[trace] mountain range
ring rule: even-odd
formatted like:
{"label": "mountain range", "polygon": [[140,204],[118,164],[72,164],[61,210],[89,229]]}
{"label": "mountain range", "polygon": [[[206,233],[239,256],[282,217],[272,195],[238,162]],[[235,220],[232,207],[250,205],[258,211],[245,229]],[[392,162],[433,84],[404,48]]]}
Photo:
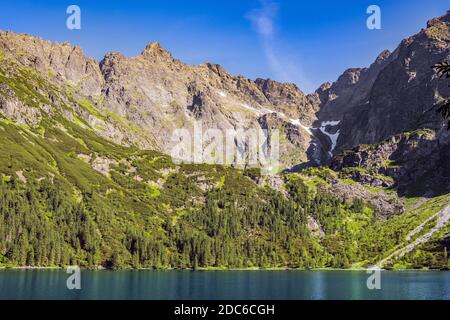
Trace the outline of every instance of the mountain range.
{"label": "mountain range", "polygon": [[[449,59],[450,15],[448,11],[444,16],[430,20],[420,32],[402,41],[393,52],[383,51],[370,67],[347,69],[334,83],[325,83],[313,93],[305,94],[294,84],[231,75],[218,64],[188,65],[176,59],[156,42],[148,44],[139,56],[130,58],[118,53],[108,53],[100,62],[85,55],[80,47],[65,43],[53,43],[30,35],[0,31],[0,133],[3,152],[0,156],[2,179],[0,191],[0,266],[58,266],[77,264],[89,267],[129,268],[291,268],[384,266],[447,268],[449,247],[450,133],[436,108],[450,93],[448,83],[438,77],[432,66]],[[263,176],[258,169],[200,163],[175,163],[168,155],[174,146],[173,131],[181,128],[192,130],[199,121],[205,129],[278,129],[280,133],[280,165],[275,176]]]}

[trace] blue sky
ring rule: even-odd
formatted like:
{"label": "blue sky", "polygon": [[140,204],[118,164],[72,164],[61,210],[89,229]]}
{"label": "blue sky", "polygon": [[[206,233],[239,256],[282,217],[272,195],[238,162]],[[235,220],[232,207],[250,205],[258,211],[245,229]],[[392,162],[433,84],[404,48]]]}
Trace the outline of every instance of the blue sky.
{"label": "blue sky", "polygon": [[[67,41],[81,46],[86,54],[100,60],[108,51],[118,51],[128,56],[136,56],[150,41],[158,41],[177,58],[187,63],[196,64],[207,62],[219,63],[232,74],[243,75],[253,79],[259,77],[295,83],[306,92],[312,92],[324,81],[334,81],[346,68],[368,66],[384,48],[393,50],[402,39],[415,33],[425,26],[428,19],[444,14],[449,7],[447,0],[354,0],[332,1],[318,0],[314,1],[284,0],[196,0],[107,1],[79,0],[13,1],[1,0],[0,29],[36,35],[49,40],[61,42]],[[66,7],[76,3],[81,9],[82,30],[67,30],[66,25]],[[366,28],[367,6],[377,4],[381,8],[382,30],[370,30]]]}

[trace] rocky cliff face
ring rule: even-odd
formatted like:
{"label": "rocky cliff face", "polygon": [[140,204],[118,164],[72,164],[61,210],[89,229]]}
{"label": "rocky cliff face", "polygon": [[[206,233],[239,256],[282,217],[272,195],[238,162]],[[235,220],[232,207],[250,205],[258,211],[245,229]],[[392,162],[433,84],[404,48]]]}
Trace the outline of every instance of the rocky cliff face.
{"label": "rocky cliff face", "polygon": [[337,171],[349,174],[351,178],[364,184],[368,184],[372,186],[395,187],[401,196],[422,196],[431,197],[449,193],[450,189],[450,146],[450,132],[446,129],[435,130],[429,129],[421,129],[414,131],[393,136],[380,143],[373,145],[361,145],[334,158],[331,163],[331,168]]}
{"label": "rocky cliff face", "polygon": [[349,176],[356,181],[374,186],[395,187],[400,195],[433,197],[450,192],[450,169],[448,160],[450,156],[450,135],[446,128],[445,123],[436,111],[438,103],[450,94],[447,81],[438,78],[431,67],[436,63],[449,60],[450,14],[429,21],[426,28],[416,35],[404,40],[393,53],[383,53],[369,69],[350,69],[334,84],[319,92],[323,105],[318,119],[339,119],[339,124],[332,129],[340,131],[336,146],[335,156],[331,162],[331,168]]}
{"label": "rocky cliff face", "polygon": [[417,34],[402,41],[394,52],[383,51],[369,68],[355,69],[348,69],[333,85],[325,84],[317,92],[321,100],[321,106],[315,126],[319,126],[323,123],[334,121],[336,125],[328,128],[327,132],[339,132],[335,147],[331,153],[335,155],[346,149],[352,148],[360,144],[370,144],[379,142],[393,135],[426,127],[438,129],[442,126],[442,122],[434,107],[444,96],[448,96],[450,92],[445,82],[439,80],[431,66],[439,62],[450,59],[449,41],[450,37],[450,12],[443,16],[429,21],[426,28],[422,30]]}
{"label": "rocky cliff face", "polygon": [[0,50],[9,57],[17,61],[21,65],[30,67],[38,71],[44,75],[52,76],[52,80],[56,83],[67,83],[77,87],[77,91],[84,96],[99,96],[104,84],[104,80],[96,60],[85,56],[81,48],[77,46],[75,47],[68,43],[52,43],[39,38],[24,34],[17,34],[11,31],[5,32],[0,31]]}

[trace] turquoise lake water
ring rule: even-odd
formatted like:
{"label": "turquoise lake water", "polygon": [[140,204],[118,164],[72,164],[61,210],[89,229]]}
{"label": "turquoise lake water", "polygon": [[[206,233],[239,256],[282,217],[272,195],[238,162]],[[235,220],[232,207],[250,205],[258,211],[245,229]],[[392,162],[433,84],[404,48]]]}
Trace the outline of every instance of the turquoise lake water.
{"label": "turquoise lake water", "polygon": [[101,299],[166,300],[204,300],[240,300],[256,299],[269,300],[325,300],[330,299],[347,300],[396,299],[427,299],[450,300],[450,272],[417,271],[381,272],[381,290],[369,290],[366,283],[369,275],[362,271],[234,271],[100,271],[81,271],[81,290],[68,290],[66,284],[67,279],[70,275],[61,270],[2,270],[0,274],[0,299],[38,299],[91,300]]}

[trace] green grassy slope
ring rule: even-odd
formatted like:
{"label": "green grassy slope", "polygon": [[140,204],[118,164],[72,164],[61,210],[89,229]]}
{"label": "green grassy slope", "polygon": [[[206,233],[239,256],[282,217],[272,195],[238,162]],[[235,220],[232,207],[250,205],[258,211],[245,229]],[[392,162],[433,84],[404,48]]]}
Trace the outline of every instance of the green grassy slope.
{"label": "green grassy slope", "polygon": [[[405,241],[404,236],[439,209],[441,199],[423,204],[421,208],[385,221],[377,221],[373,208],[361,199],[347,201],[322,191],[316,186],[327,183],[317,168],[315,179],[301,174],[283,175],[287,194],[256,183],[261,179],[258,170],[239,170],[213,165],[174,164],[169,157],[157,152],[121,146],[99,136],[86,120],[88,116],[103,117],[93,104],[76,100],[69,90],[53,85],[49,79],[0,57],[0,99],[18,102],[14,120],[2,109],[0,115],[0,266],[61,266],[78,264],[85,267],[130,268],[307,268],[368,266]],[[448,261],[440,258],[429,262],[425,257],[418,266],[444,267]],[[317,222],[319,229],[310,227],[313,221]],[[445,253],[441,246],[436,255]],[[124,123],[124,119],[116,119],[118,124]]]}

